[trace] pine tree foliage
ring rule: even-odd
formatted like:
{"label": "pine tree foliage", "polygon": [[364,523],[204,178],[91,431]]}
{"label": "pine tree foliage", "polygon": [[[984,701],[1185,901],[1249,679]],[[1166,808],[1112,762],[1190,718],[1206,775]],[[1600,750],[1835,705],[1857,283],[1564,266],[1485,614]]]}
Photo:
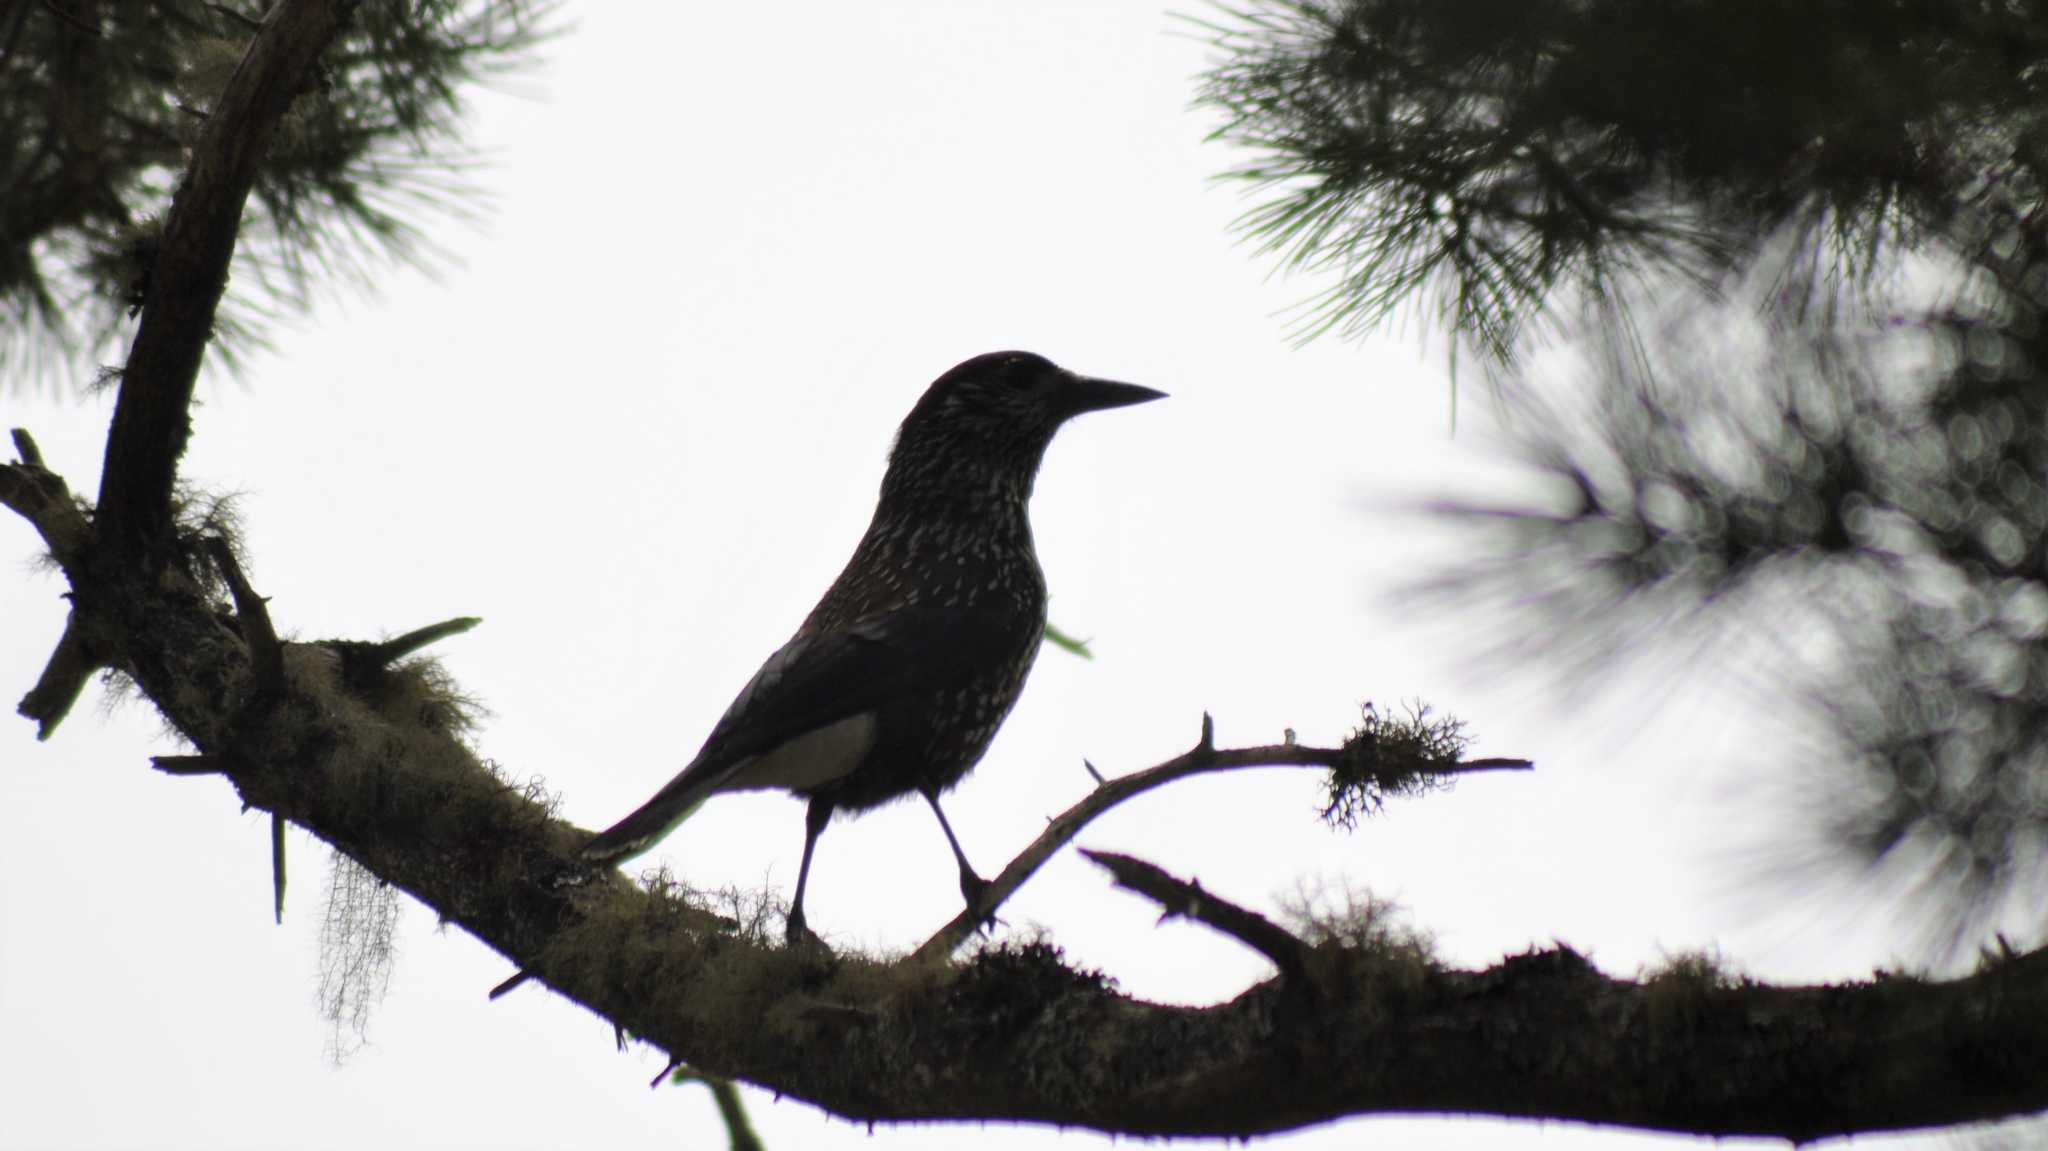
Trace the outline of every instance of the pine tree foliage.
{"label": "pine tree foliage", "polygon": [[[72,378],[108,351],[146,289],[162,215],[200,124],[269,8],[262,0],[135,0],[5,0],[0,6],[0,365],[13,387]],[[364,0],[349,31],[324,58],[317,84],[299,98],[258,180],[237,253],[234,282],[217,326],[218,349],[230,356],[260,343],[268,318],[302,310],[315,290],[335,280],[366,286],[387,262],[430,262],[435,254],[422,226],[434,214],[474,214],[477,193],[465,177],[473,161],[456,140],[466,87],[525,62],[546,31],[550,0]]]}
{"label": "pine tree foliage", "polygon": [[[2032,0],[1532,0],[1359,0],[1255,5],[1222,20],[1205,99],[1229,115],[1218,136],[1255,154],[1234,173],[1267,193],[1244,226],[1292,265],[1336,273],[1311,326],[1358,332],[1404,301],[1419,301],[1494,357],[1513,435],[1561,496],[1545,507],[1444,504],[1490,543],[1444,585],[1532,610],[1529,647],[1593,670],[1652,646],[1669,653],[1741,633],[1745,670],[1789,685],[1825,738],[1796,757],[1836,848],[1909,873],[1952,944],[1984,931],[2023,903],[2034,926],[2048,830],[2048,219],[2048,7]],[[1571,384],[1531,375],[1532,321],[1549,316],[1566,341]]]}
{"label": "pine tree foliage", "polygon": [[1306,309],[1303,333],[1364,333],[1402,303],[1417,302],[1499,361],[1513,357],[1519,335],[1562,295],[1602,298],[1639,273],[1677,271],[1708,280],[1751,261],[1788,226],[1802,233],[1800,266],[1864,277],[1887,248],[1953,233],[1963,212],[2006,206],[2032,173],[2014,161],[2015,149],[2039,151],[2048,27],[2034,3],[1865,0],[1266,0],[1223,13],[1208,25],[1219,53],[1200,97],[1225,120],[1213,136],[1252,155],[1226,176],[1250,185],[1259,201],[1239,222],[1248,235],[1291,265],[1332,281]]}

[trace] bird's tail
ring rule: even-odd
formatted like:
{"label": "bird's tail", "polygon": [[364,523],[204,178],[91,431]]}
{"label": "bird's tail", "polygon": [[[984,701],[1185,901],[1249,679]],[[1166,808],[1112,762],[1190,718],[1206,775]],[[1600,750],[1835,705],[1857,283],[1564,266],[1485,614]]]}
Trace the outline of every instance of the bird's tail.
{"label": "bird's tail", "polygon": [[665,787],[646,803],[584,845],[579,854],[585,860],[596,863],[613,864],[623,862],[650,849],[690,815],[709,797],[711,789],[701,786],[699,779],[686,781],[679,778]]}

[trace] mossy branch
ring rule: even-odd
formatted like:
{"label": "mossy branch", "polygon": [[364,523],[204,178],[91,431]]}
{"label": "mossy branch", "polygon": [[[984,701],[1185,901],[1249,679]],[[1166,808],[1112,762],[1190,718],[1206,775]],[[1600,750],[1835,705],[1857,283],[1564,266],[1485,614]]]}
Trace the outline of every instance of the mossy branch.
{"label": "mossy branch", "polygon": [[[2048,1055],[2048,951],[2027,954],[1950,984],[1889,979],[1830,987],[1687,986],[1682,1013],[1655,1009],[1671,991],[1604,976],[1567,950],[1532,953],[1474,973],[1404,962],[1398,981],[1377,964],[1330,962],[1331,992],[1309,1013],[1278,979],[1213,1007],[1143,1003],[1038,945],[990,947],[961,963],[842,956],[823,969],[672,883],[643,888],[574,858],[588,833],[555,819],[539,794],[504,781],[464,743],[459,701],[430,702],[451,685],[413,664],[391,668],[371,695],[350,691],[333,647],[284,644],[284,691],[263,713],[245,707],[257,671],[247,642],[222,624],[218,596],[179,575],[140,581],[86,554],[72,581],[75,600],[122,604],[97,616],[108,655],[196,751],[159,766],[221,775],[248,805],[292,820],[572,999],[703,1073],[761,1085],[858,1121],[1017,1120],[1132,1134],[1252,1136],[1362,1114],[1437,1110],[1554,1118],[1721,1135],[1819,1136],[1969,1122],[2048,1108],[2039,1069]],[[1195,749],[1161,767],[1104,783],[1072,817],[1075,822],[1169,778],[1265,763],[1334,767],[1355,748],[1217,749],[1209,723]]]}

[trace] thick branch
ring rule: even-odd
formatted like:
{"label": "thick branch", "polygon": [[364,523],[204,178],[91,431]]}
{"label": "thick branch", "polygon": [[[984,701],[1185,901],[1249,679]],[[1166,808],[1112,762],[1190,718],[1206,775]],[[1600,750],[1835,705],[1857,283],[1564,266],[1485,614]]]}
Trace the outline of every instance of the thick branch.
{"label": "thick branch", "polygon": [[296,95],[307,88],[315,60],[346,23],[355,6],[353,0],[282,0],[269,14],[206,119],[168,213],[139,326],[121,379],[99,496],[99,534],[116,558],[137,556],[169,536],[174,472],[190,435],[188,410],[201,359],[225,285],[246,200],[279,124]]}
{"label": "thick branch", "polygon": [[[858,1120],[1013,1119],[1137,1134],[1251,1135],[1366,1113],[1449,1111],[1556,1118],[1723,1135],[1758,1134],[1797,1138],[1966,1122],[2048,1109],[2048,951],[2014,958],[1970,978],[1943,984],[1897,979],[1832,987],[1769,987],[1672,976],[1643,983],[1609,979],[1566,950],[1532,953],[1479,972],[1441,970],[1414,956],[1323,943],[1312,953],[1333,991],[1310,1011],[1273,981],[1211,1008],[1169,1007],[1125,997],[1104,979],[1067,968],[1046,946],[991,947],[963,964],[908,961],[887,966],[848,955],[826,972],[658,886],[651,892],[573,858],[586,835],[492,774],[413,692],[355,696],[343,688],[337,655],[320,645],[286,645],[284,694],[262,712],[244,707],[254,675],[247,647],[217,622],[217,607],[169,580],[74,587],[81,598],[121,591],[133,599],[111,615],[111,655],[181,734],[216,760],[164,762],[163,767],[217,769],[249,804],[293,820],[583,1005],[706,1074],[746,1080]],[[1313,758],[1305,748],[1208,751],[1196,762],[1167,765],[1187,775],[1262,755]],[[1136,788],[1135,776],[1102,789]]]}

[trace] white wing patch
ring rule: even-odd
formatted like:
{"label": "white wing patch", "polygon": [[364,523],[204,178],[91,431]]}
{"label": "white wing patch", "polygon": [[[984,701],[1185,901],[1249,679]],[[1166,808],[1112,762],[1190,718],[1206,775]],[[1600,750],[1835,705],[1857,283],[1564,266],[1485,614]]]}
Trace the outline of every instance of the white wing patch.
{"label": "white wing patch", "polygon": [[716,789],[720,792],[777,788],[798,791],[809,790],[846,776],[858,766],[875,742],[876,719],[873,712],[865,712],[799,735],[731,770]]}

